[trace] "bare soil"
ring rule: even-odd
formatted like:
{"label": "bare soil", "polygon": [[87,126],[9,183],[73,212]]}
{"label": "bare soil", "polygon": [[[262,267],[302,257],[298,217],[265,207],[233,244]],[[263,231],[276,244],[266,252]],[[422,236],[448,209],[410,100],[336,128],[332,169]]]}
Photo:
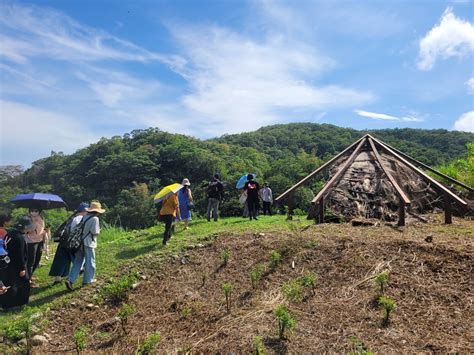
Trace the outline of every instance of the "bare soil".
{"label": "bare soil", "polygon": [[[221,353],[226,352],[251,353],[254,336],[262,336],[268,353],[346,352],[365,349],[378,353],[397,352],[472,352],[474,348],[473,285],[473,252],[474,222],[456,219],[453,225],[417,223],[401,228],[384,225],[354,228],[348,224],[312,226],[289,233],[273,233],[238,235],[220,235],[211,244],[188,250],[180,255],[171,255],[168,260],[158,262],[150,256],[140,266],[143,279],[127,301],[136,306],[138,311],[128,320],[128,334],[123,335],[115,318],[118,307],[102,305],[98,308],[90,308],[91,288],[74,304],[52,311],[47,331],[53,340],[46,346],[33,349],[38,353],[74,351],[73,330],[84,323],[91,327],[86,353],[133,353],[148,335],[157,331],[161,333],[161,341],[155,351],[159,353]],[[286,282],[300,277],[311,271],[317,276],[314,292],[305,289],[303,302],[287,302],[280,288]],[[384,294],[397,302],[388,326],[381,325],[383,310],[375,301],[379,291],[372,277],[384,271],[389,272],[390,278]],[[297,321],[296,328],[290,332],[285,340],[278,339],[277,322],[272,312],[278,304],[286,304]],[[273,271],[267,270],[257,288],[252,288],[249,274],[259,262],[269,266],[271,250],[278,250],[283,256],[283,262]],[[231,313],[227,313],[222,285],[225,281],[234,284]],[[221,253],[227,247],[231,253],[228,265],[221,266]]]}

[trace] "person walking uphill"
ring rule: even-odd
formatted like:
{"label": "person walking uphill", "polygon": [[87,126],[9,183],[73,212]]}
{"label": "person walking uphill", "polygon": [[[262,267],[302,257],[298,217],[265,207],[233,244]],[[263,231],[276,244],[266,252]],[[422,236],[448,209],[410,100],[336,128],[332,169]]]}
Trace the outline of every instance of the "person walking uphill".
{"label": "person walking uphill", "polygon": [[89,208],[86,208],[87,214],[76,228],[81,228],[82,234],[83,245],[76,251],[72,268],[66,281],[66,286],[69,290],[73,290],[73,285],[79,276],[82,265],[84,262],[84,270],[83,285],[87,285],[95,282],[96,264],[95,250],[97,246],[97,238],[100,233],[100,227],[99,216],[105,212],[99,201],[92,201]]}
{"label": "person walking uphill", "polygon": [[53,236],[57,238],[58,246],[56,250],[49,274],[49,276],[54,276],[54,284],[61,282],[63,277],[67,277],[69,275],[71,263],[74,261],[74,253],[66,247],[66,239],[75,228],[75,227],[79,225],[83,218],[87,213],[86,209],[89,208],[89,204],[83,202],[78,207],[74,214],[60,227],[59,231],[61,235]]}
{"label": "person walking uphill", "polygon": [[257,181],[253,181],[254,178],[252,174],[248,174],[247,179],[248,181],[244,184],[244,189],[247,193],[247,201],[249,220],[253,219],[257,220],[257,216],[259,193],[260,187]]}
{"label": "person walking uphill", "polygon": [[30,294],[30,282],[27,268],[28,254],[28,247],[26,239],[26,234],[30,231],[35,228],[32,220],[28,215],[21,218],[7,234],[4,239],[5,249],[7,250],[10,261],[6,269],[2,270],[2,292],[0,295],[0,307],[7,309],[24,305],[28,303]]}
{"label": "person walking uphill", "polygon": [[273,200],[272,191],[267,182],[265,182],[263,187],[260,191],[260,196],[263,202],[263,214],[265,215],[268,213],[271,217],[272,213],[271,206],[273,202]]}
{"label": "person walking uphill", "polygon": [[216,221],[218,220],[218,210],[221,199],[222,201],[224,188],[220,178],[219,174],[215,174],[213,178],[209,183],[207,187],[208,200],[207,215],[207,220],[210,221],[211,217]]}
{"label": "person walking uphill", "polygon": [[172,235],[173,223],[178,215],[178,219],[182,218],[181,217],[180,212],[180,207],[178,197],[178,192],[172,194],[163,201],[162,206],[159,213],[159,220],[165,223],[165,229],[163,237],[163,245],[167,245],[166,244]]}
{"label": "person walking uphill", "polygon": [[179,190],[178,194],[180,217],[178,220],[184,220],[184,229],[188,229],[189,222],[191,221],[191,217],[192,213],[191,211],[194,207],[193,196],[190,187],[190,183],[189,179],[185,178],[181,183],[184,187]]}

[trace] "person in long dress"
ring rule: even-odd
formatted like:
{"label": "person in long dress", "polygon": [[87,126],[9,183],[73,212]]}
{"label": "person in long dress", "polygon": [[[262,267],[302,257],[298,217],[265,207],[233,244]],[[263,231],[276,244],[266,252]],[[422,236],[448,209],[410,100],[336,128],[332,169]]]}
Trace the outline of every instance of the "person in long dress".
{"label": "person in long dress", "polygon": [[179,204],[180,214],[177,220],[181,220],[184,221],[184,229],[189,229],[189,223],[192,218],[192,210],[194,203],[192,193],[190,187],[190,183],[189,179],[185,178],[182,182],[183,187],[178,193],[178,198]]}

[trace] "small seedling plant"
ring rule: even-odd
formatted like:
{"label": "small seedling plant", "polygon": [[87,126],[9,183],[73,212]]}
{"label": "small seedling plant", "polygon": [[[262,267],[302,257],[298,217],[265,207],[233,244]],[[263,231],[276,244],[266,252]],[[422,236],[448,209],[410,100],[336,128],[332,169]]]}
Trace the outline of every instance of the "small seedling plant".
{"label": "small seedling plant", "polygon": [[78,354],[79,354],[83,351],[84,351],[87,345],[87,334],[88,334],[90,330],[87,326],[83,325],[75,330],[73,335],[77,355]]}
{"label": "small seedling plant", "polygon": [[387,283],[389,279],[389,275],[387,272],[383,272],[376,276],[375,281],[376,284],[379,285],[380,289],[380,296],[383,296],[384,294],[384,288]]}
{"label": "small seedling plant", "polygon": [[303,289],[300,279],[295,279],[297,280],[292,280],[287,282],[283,284],[282,288],[282,292],[286,299],[291,302],[298,303],[302,301],[303,299]]}
{"label": "small seedling plant", "polygon": [[224,284],[223,282],[222,289],[223,289],[226,300],[226,303],[227,313],[230,313],[231,309],[231,294],[233,289],[233,285],[231,283],[227,282],[225,282]]}
{"label": "small seedling plant", "polygon": [[274,250],[273,250],[270,255],[270,268],[272,271],[276,269],[281,262],[282,260],[282,256],[278,251]]}
{"label": "small seedling plant", "polygon": [[312,294],[314,295],[314,290],[315,286],[316,276],[314,273],[310,272],[307,272],[300,280],[300,281],[303,287],[308,288],[310,289]]}
{"label": "small seedling plant", "polygon": [[127,304],[123,304],[121,308],[119,310],[117,314],[117,316],[120,320],[123,333],[123,334],[127,334],[127,325],[129,317],[136,312],[136,308],[132,305]]}
{"label": "small seedling plant", "polygon": [[264,355],[265,353],[265,348],[264,344],[263,337],[259,336],[254,336],[253,341],[253,350],[252,354],[255,355]]}
{"label": "small seedling plant", "polygon": [[275,316],[278,322],[279,338],[282,340],[286,339],[285,336],[285,331],[293,329],[296,325],[296,321],[291,314],[288,309],[285,305],[279,305],[274,309],[273,313]]}
{"label": "small seedling plant", "polygon": [[265,266],[262,264],[257,264],[254,269],[254,270],[250,272],[250,277],[253,290],[254,289],[256,289],[258,285],[258,284],[262,277],[265,270]]}
{"label": "small seedling plant", "polygon": [[391,312],[395,309],[396,305],[395,301],[392,299],[388,297],[384,296],[380,296],[378,301],[381,306],[383,307],[384,311],[384,316],[382,322],[382,326],[386,326],[389,324],[390,320],[390,316]]}
{"label": "small seedling plant", "polygon": [[100,295],[103,300],[108,302],[113,305],[118,305],[127,300],[132,289],[134,284],[138,281],[139,277],[138,273],[132,270],[130,273],[123,276],[116,280],[111,282],[102,288]]}
{"label": "small seedling plant", "polygon": [[34,310],[30,308],[25,308],[25,314],[15,321],[13,322],[4,329],[4,336],[9,339],[13,341],[18,341],[25,337],[26,343],[26,353],[29,354],[31,349],[31,338],[33,335],[33,322],[35,317]]}
{"label": "small seedling plant", "polygon": [[227,248],[223,250],[221,254],[221,265],[223,266],[227,266],[228,262],[230,258],[231,254],[230,250]]}
{"label": "small seedling plant", "polygon": [[139,355],[146,355],[150,354],[159,343],[161,339],[161,333],[160,335],[159,331],[148,336],[145,340],[138,348],[136,353]]}

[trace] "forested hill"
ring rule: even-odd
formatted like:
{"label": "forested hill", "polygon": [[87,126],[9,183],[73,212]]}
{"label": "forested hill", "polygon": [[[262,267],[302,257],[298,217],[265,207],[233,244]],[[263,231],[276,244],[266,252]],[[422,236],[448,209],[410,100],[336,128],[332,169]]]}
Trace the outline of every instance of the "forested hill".
{"label": "forested hill", "polygon": [[[98,199],[111,209],[108,218],[119,218],[127,226],[142,226],[151,215],[143,212],[144,205],[151,201],[150,195],[162,186],[174,182],[179,182],[185,177],[190,178],[197,203],[197,211],[203,211],[205,203],[205,190],[203,186],[215,172],[219,172],[226,184],[226,201],[222,209],[229,214],[237,214],[241,211],[237,201],[238,194],[234,187],[236,180],[246,172],[257,172],[259,181],[269,180],[276,196],[294,183],[367,132],[343,128],[325,124],[296,123],[264,127],[254,132],[223,136],[219,138],[203,141],[191,137],[163,132],[156,128],[134,131],[121,137],[105,138],[70,155],[52,153],[49,157],[35,161],[30,169],[13,178],[5,177],[5,171],[0,175],[2,203],[17,192],[48,191],[60,194],[72,208],[82,201]],[[372,131],[370,133],[412,156],[431,165],[437,165],[465,156],[467,142],[474,142],[474,134],[441,130],[396,129]],[[309,198],[305,194],[299,199],[304,202]]]}
{"label": "forested hill", "polygon": [[302,148],[305,152],[314,154],[325,160],[341,151],[363,135],[368,133],[380,139],[419,160],[429,165],[434,166],[446,163],[464,155],[466,150],[466,143],[474,141],[474,134],[465,132],[442,130],[444,129],[432,130],[410,129],[393,129],[360,131],[327,124],[299,123],[266,126],[253,132],[231,135],[225,135],[215,141],[236,145],[252,147],[276,157],[291,153],[296,155]]}

